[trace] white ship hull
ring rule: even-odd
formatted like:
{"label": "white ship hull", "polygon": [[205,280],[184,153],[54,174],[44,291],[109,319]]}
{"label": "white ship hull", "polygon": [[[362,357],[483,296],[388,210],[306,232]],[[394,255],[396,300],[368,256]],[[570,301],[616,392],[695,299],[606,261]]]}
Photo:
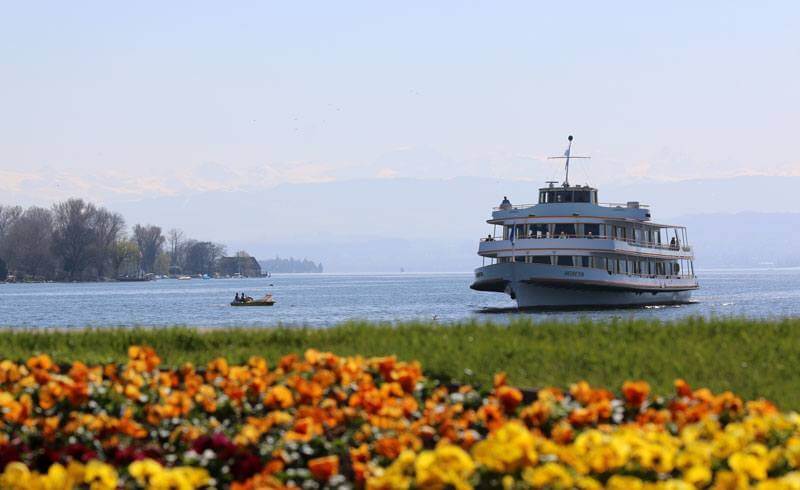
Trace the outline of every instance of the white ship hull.
{"label": "white ship hull", "polygon": [[663,305],[689,303],[691,297],[691,291],[656,292],[652,293],[642,292],[594,291],[580,291],[532,285],[523,283],[512,285],[518,308],[575,307],[601,307],[605,306],[614,307]]}
{"label": "white ship hull", "polygon": [[594,307],[611,306],[615,307],[677,304],[690,302],[692,290],[697,289],[696,279],[689,277],[661,277],[633,276],[625,274],[610,274],[605,270],[522,263],[505,263],[482,267],[475,270],[476,279],[472,286],[475,290],[502,292],[510,295],[517,303],[519,308],[556,307]]}

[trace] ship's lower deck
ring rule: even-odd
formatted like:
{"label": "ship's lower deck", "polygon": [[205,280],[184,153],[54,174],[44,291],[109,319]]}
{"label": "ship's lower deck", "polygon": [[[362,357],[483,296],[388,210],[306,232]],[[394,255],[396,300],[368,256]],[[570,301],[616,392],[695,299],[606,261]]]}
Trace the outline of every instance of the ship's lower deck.
{"label": "ship's lower deck", "polygon": [[475,280],[471,287],[476,290],[503,292],[515,299],[520,308],[547,307],[626,306],[672,304],[689,302],[692,290],[698,287],[696,279],[690,276],[640,276],[624,274],[611,274],[601,269],[595,269],[521,263],[499,263],[475,269]]}

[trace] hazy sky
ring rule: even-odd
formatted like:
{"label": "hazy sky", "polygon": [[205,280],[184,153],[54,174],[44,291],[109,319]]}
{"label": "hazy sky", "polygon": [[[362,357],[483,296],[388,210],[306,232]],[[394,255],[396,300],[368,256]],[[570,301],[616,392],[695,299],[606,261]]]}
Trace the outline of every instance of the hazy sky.
{"label": "hazy sky", "polygon": [[542,157],[563,152],[567,134],[576,135],[576,152],[594,157],[575,168],[577,177],[597,183],[635,178],[680,179],[748,174],[800,175],[800,150],[795,145],[800,124],[800,3],[796,2],[463,2],[5,2],[0,6],[0,200],[48,200],[68,195],[102,199],[191,192],[205,189],[270,186],[280,183],[397,176],[435,178],[467,175],[542,181],[560,174],[560,165]]}

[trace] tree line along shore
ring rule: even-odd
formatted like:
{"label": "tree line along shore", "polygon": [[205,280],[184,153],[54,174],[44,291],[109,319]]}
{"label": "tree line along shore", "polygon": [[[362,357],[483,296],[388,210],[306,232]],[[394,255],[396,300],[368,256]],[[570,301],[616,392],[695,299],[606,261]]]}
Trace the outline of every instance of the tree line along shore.
{"label": "tree line along shore", "polygon": [[[128,232],[124,216],[82,199],[67,199],[48,208],[34,206],[24,209],[20,206],[0,206],[0,280],[29,281],[68,281],[141,280],[159,276],[239,276],[251,277],[263,275],[261,265],[245,251],[239,251],[227,258],[224,244],[190,238],[177,228],[164,232],[160,226],[148,224],[135,224]],[[296,266],[309,272],[321,272],[322,266],[306,260],[282,259],[275,257],[276,265],[288,269]]]}
{"label": "tree line along shore", "polygon": [[800,360],[800,319],[756,320],[733,318],[707,320],[695,318],[672,322],[634,320],[557,322],[541,322],[522,317],[508,324],[469,322],[446,324],[415,322],[399,324],[378,324],[366,322],[348,322],[332,328],[300,327],[200,329],[185,327],[157,328],[101,328],[69,330],[0,330],[0,357],[19,361],[45,351],[59,362],[124,362],[129,345],[155,345],[166,365],[177,366],[188,361],[200,366],[223,354],[230,362],[245,362],[251,355],[265,356],[272,365],[286,354],[301,354],[309,347],[341,355],[376,356],[396,355],[400,360],[420,360],[428,375],[446,382],[479,384],[490,388],[494,373],[506,372],[511,383],[520,387],[565,386],[583,379],[596,386],[617,386],[629,379],[646,379],[656,394],[670,394],[678,377],[696,386],[704,386],[716,392],[729,390],[748,399],[763,397],[773,401],[784,409],[800,409],[800,393],[797,389]]}

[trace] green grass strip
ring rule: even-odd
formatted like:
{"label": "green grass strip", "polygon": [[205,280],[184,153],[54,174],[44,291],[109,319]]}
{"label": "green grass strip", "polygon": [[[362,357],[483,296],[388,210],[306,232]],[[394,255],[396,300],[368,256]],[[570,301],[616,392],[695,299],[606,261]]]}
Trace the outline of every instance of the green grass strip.
{"label": "green grass strip", "polygon": [[583,379],[595,385],[616,389],[627,379],[644,379],[650,383],[655,393],[671,393],[673,380],[681,377],[695,387],[707,387],[715,391],[730,390],[747,399],[765,397],[788,409],[800,409],[800,319],[757,321],[742,319],[691,319],[667,323],[636,320],[560,322],[537,322],[521,317],[508,325],[472,322],[445,325],[426,322],[413,322],[394,325],[354,321],[326,329],[290,327],[264,328],[195,329],[190,327],[53,330],[40,331],[7,329],[0,331],[0,358],[20,360],[44,351],[60,362],[79,360],[89,363],[124,360],[129,344],[147,344],[155,347],[167,366],[189,361],[199,365],[221,355],[233,362],[242,362],[252,355],[264,356],[273,364],[280,356],[313,348],[343,355],[377,356],[394,354],[403,360],[421,360],[426,373],[445,379],[488,385],[496,371],[506,371],[511,382],[521,387],[562,386]]}

